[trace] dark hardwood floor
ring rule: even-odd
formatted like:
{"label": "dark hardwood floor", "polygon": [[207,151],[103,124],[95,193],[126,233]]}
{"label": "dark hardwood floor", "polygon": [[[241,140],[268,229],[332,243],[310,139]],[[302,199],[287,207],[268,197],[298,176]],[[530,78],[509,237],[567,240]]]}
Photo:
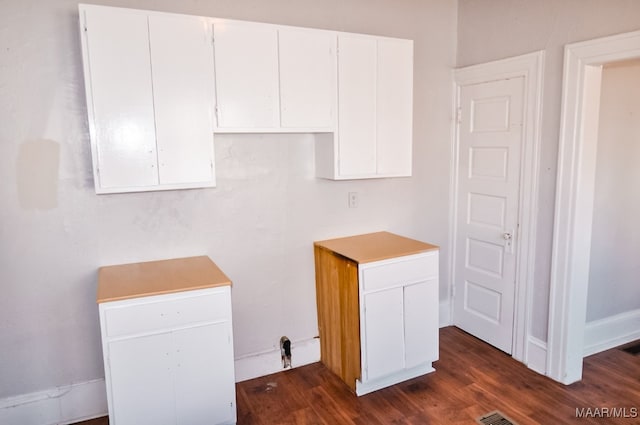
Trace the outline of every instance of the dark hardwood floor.
{"label": "dark hardwood floor", "polygon": [[[640,415],[640,357],[618,349],[609,350],[585,359],[582,382],[565,386],[533,372],[509,356],[454,327],[447,327],[440,330],[440,360],[435,364],[436,372],[360,397],[353,395],[346,385],[319,363],[243,382],[237,385],[238,425],[304,424],[339,424],[362,425],[411,424],[476,424],[475,419],[488,412],[498,410],[520,425],[532,424],[551,425],[576,424],[614,424],[631,425],[640,424],[640,416],[623,418],[603,417],[576,417],[576,409],[591,409],[592,414],[602,416],[602,409],[623,408],[627,416]],[[84,425],[108,425],[107,418],[100,418],[81,423]]]}

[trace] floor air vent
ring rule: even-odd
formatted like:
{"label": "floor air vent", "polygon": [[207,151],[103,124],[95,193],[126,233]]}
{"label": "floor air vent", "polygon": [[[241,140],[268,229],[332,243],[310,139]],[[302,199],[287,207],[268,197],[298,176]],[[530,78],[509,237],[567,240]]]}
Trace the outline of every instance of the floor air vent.
{"label": "floor air vent", "polygon": [[499,411],[494,411],[489,413],[488,413],[477,419],[477,422],[482,425],[517,425],[516,423],[509,419]]}

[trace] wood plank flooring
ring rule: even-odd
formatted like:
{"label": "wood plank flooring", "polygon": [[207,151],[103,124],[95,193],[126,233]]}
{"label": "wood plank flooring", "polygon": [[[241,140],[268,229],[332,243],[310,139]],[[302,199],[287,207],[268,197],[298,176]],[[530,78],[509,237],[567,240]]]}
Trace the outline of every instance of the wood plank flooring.
{"label": "wood plank flooring", "polygon": [[[593,417],[576,417],[576,409],[624,408],[627,415],[640,414],[640,357],[615,348],[584,359],[583,381],[566,387],[533,372],[509,356],[454,327],[447,327],[440,330],[440,360],[435,364],[436,372],[357,398],[343,382],[321,364],[317,363],[237,384],[238,425],[308,424],[329,425],[337,424],[360,425],[414,424],[476,424],[475,419],[493,410],[499,410],[520,425],[609,424],[633,425],[640,424],[640,416],[633,418]],[[85,425],[108,425],[106,417],[81,423]]]}

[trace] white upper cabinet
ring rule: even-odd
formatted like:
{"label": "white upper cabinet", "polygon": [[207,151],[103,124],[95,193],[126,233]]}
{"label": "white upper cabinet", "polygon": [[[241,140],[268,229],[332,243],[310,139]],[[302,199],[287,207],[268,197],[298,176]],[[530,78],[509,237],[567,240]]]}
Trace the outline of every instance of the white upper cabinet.
{"label": "white upper cabinet", "polygon": [[80,5],[84,67],[96,193],[109,193],[145,191],[215,186],[213,149],[213,52],[210,25],[202,18],[88,5]]}
{"label": "white upper cabinet", "polygon": [[210,187],[215,186],[214,133],[316,133],[316,176],[333,180],[410,176],[412,159],[413,41],[407,40],[241,21],[81,4],[79,8],[84,70],[95,185],[96,193],[111,193]]}
{"label": "white upper cabinet", "polygon": [[333,131],[335,127],[336,69],[336,35],[330,32],[301,29],[290,29],[272,25],[222,20],[215,20],[213,25],[215,42],[217,121],[216,132],[279,132],[302,131]]}
{"label": "white upper cabinet", "polygon": [[335,126],[336,78],[336,37],[335,33],[321,31],[286,29],[280,29],[278,35],[279,53],[281,115],[281,127],[288,129],[317,129],[327,131],[334,131]]}
{"label": "white upper cabinet", "polygon": [[242,129],[250,131],[275,129],[279,127],[278,51],[277,29],[271,26],[231,21],[216,21],[214,25],[217,115],[217,127],[219,131]]}
{"label": "white upper cabinet", "polygon": [[320,177],[332,179],[348,179],[410,176],[412,151],[413,71],[413,41],[351,34],[340,34],[338,38],[338,130],[334,139],[325,138],[316,140],[316,174]]}

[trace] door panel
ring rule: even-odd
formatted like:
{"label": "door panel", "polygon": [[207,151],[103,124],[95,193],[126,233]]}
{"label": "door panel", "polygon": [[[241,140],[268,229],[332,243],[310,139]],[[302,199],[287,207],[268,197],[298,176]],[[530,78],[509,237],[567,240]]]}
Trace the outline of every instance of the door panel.
{"label": "door panel", "polygon": [[109,361],[111,377],[111,389],[113,404],[112,410],[115,414],[114,423],[119,424],[138,424],[142,417],[148,424],[169,425],[174,425],[176,421],[173,384],[174,354],[170,333],[164,333],[155,335],[133,338],[109,343]]}
{"label": "door panel", "polygon": [[438,279],[433,280],[404,287],[405,345],[405,367],[409,368],[434,361],[438,359],[438,309],[426,307],[433,304],[433,300],[438,300]]}
{"label": "door panel", "polygon": [[209,182],[214,179],[213,166],[213,118],[214,80],[213,49],[211,41],[211,31],[204,18],[167,15],[150,15],[149,19],[150,49],[153,68],[153,88],[157,135],[159,178],[161,184],[173,184],[203,182]]}
{"label": "door panel", "polygon": [[384,290],[364,295],[365,313],[365,331],[366,357],[365,362],[367,379],[370,380],[390,374],[404,368],[404,331],[403,302],[403,287],[399,287],[392,289]]}
{"label": "door panel", "polygon": [[230,326],[228,322],[206,325],[173,332],[173,341],[176,348],[175,401],[178,421],[178,425],[202,425],[235,422],[235,401],[233,396],[234,392],[229,389],[234,387],[233,354]]}
{"label": "door panel", "polygon": [[413,96],[413,44],[404,40],[394,40],[382,39],[377,42],[378,65],[377,72],[376,104],[377,146],[377,173],[383,175],[398,175],[411,176]]}
{"label": "door panel", "polygon": [[340,35],[338,41],[339,52],[338,59],[338,84],[339,88],[338,99],[338,118],[339,156],[339,175],[347,176],[372,175],[376,173],[376,85],[377,47],[375,39],[362,37]]}
{"label": "door panel", "polygon": [[280,29],[279,34],[280,86],[281,110],[281,126],[288,128],[322,128],[333,129],[335,125],[334,107],[336,100],[335,96],[336,88],[336,36],[330,33],[287,29]]}
{"label": "door panel", "polygon": [[103,9],[99,10],[85,10],[87,30],[87,49],[90,65],[90,86],[94,119],[100,188],[139,187],[158,185],[156,150],[156,142],[147,15],[140,13],[133,13],[123,10]]}
{"label": "door panel", "polygon": [[237,23],[226,22],[214,24],[214,38],[216,95],[218,110],[218,118],[217,127],[222,128],[273,128],[279,126],[278,52],[277,33],[276,28]]}
{"label": "door panel", "polygon": [[508,353],[512,351],[514,305],[519,193],[520,157],[523,134],[522,122],[524,82],[522,77],[461,87],[460,92],[461,113],[459,127],[459,139],[458,210],[456,221],[456,245],[454,322],[457,326]]}

